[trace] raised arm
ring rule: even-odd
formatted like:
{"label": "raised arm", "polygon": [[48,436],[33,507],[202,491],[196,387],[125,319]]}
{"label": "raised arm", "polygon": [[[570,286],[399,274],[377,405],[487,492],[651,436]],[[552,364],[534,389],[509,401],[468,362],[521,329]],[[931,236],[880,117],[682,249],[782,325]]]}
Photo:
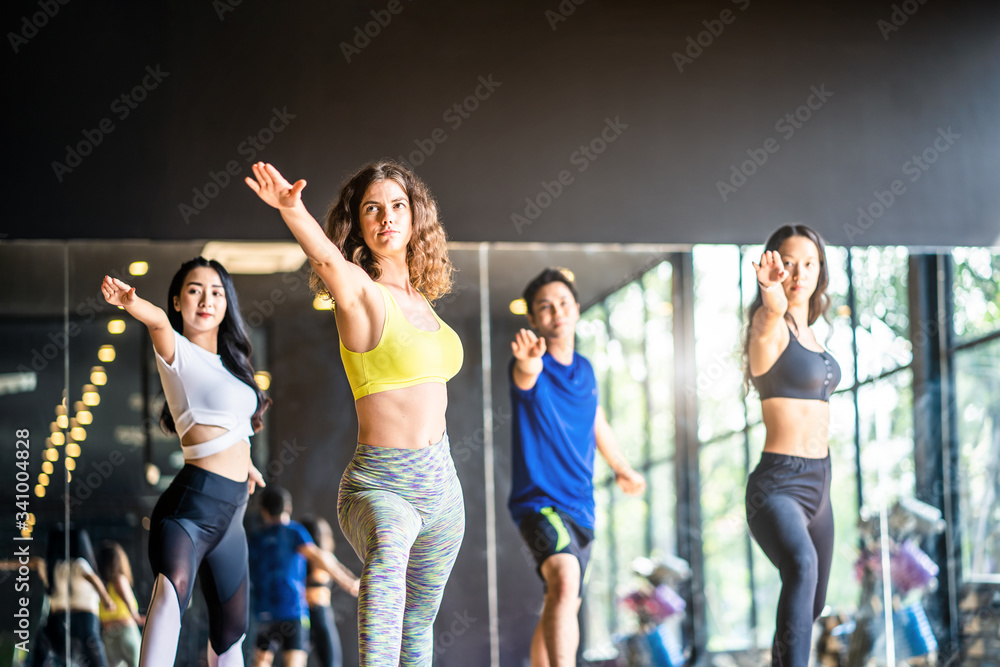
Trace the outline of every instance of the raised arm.
{"label": "raised arm", "polygon": [[360,580],[336,559],[332,554],[321,549],[315,543],[303,543],[297,549],[313,567],[328,572],[336,583],[344,590],[357,598]]}
{"label": "raised arm", "polygon": [[273,165],[260,162],[252,165],[254,177],[245,179],[248,186],[265,202],[279,211],[285,223],[305,253],[310,263],[331,293],[339,309],[353,310],[367,289],[376,289],[365,271],[345,258],[340,250],[327,235],[315,218],[309,213],[301,199],[301,194],[307,182],[300,179],[291,185]]}
{"label": "raised arm", "polygon": [[[785,334],[784,316],[788,307],[788,302],[781,284],[788,276],[778,251],[768,251],[762,254],[760,263],[753,262],[764,305],[754,314],[750,332],[750,350],[751,360],[759,359],[763,365],[769,365],[767,359],[774,356],[779,345],[784,342]],[[751,361],[751,373],[754,365]]]}
{"label": "raised arm", "polygon": [[134,595],[126,577],[122,574],[120,574],[111,582],[116,590],[120,598],[125,604],[130,614],[137,624],[141,626],[144,622],[144,618],[140,616],[134,599]]}
{"label": "raised arm", "polygon": [[594,427],[596,444],[599,452],[614,472],[619,486],[626,494],[637,495],[645,489],[646,485],[645,477],[633,469],[622,454],[610,425],[607,420],[602,407],[598,406]]}
{"label": "raised arm", "polygon": [[102,602],[107,610],[112,611],[116,610],[116,605],[108,593],[102,580],[89,568],[85,568],[82,575],[97,591]]}
{"label": "raised arm", "polygon": [[105,276],[101,286],[104,297],[109,304],[122,307],[133,317],[146,326],[149,331],[153,346],[156,351],[168,364],[173,363],[175,342],[173,330],[165,311],[146,300],[137,296],[134,288],[118,279]]}
{"label": "raised arm", "polygon": [[511,343],[513,355],[516,359],[512,372],[514,385],[524,391],[531,389],[535,384],[543,369],[543,362],[542,357],[546,350],[545,338],[539,338],[532,330],[522,329],[515,335],[515,340]]}

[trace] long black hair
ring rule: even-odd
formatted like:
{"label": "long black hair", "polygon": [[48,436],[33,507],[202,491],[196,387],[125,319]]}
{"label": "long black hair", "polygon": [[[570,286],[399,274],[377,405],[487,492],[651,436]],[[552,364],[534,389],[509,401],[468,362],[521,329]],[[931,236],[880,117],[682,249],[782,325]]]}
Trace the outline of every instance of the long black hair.
{"label": "long black hair", "polygon": [[[830,306],[830,299],[826,292],[829,282],[829,272],[824,241],[818,233],[806,225],[794,224],[782,226],[768,238],[763,252],[778,251],[786,239],[797,236],[809,239],[816,246],[820,262],[820,270],[816,287],[810,298],[807,322],[810,326],[821,316],[827,321],[827,312]],[[755,314],[763,305],[763,297],[758,283],[757,296],[748,309],[743,347],[744,375],[744,386],[749,391],[750,381],[749,353],[751,330]],[[790,314],[786,311],[784,318],[798,335],[797,326]]]}
{"label": "long black hair", "polygon": [[[254,432],[259,431],[262,426],[262,416],[271,404],[271,400],[266,393],[259,388],[254,379],[254,369],[250,362],[252,348],[240,310],[238,298],[231,276],[219,262],[199,256],[182,264],[172,279],[168,292],[167,309],[168,318],[173,328],[183,335],[183,319],[181,313],[173,306],[174,297],[179,297],[186,278],[193,269],[202,267],[214,269],[218,273],[224,290],[227,303],[226,313],[220,325],[218,333],[218,351],[224,366],[230,373],[253,389],[257,397],[257,408],[251,419]],[[176,433],[175,422],[168,405],[164,403],[160,419],[161,427],[168,433]]]}

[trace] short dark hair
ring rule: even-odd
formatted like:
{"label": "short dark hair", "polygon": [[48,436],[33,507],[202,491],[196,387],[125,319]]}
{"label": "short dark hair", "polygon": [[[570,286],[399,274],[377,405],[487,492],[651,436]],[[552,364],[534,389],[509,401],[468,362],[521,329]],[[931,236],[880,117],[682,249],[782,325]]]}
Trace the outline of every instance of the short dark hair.
{"label": "short dark hair", "polygon": [[533,315],[533,300],[538,291],[548,284],[555,282],[561,282],[565,284],[571,292],[577,304],[579,300],[577,289],[574,283],[567,275],[564,269],[547,267],[530,282],[524,290],[523,297],[526,303],[528,313]]}
{"label": "short dark hair", "polygon": [[286,511],[290,513],[292,509],[292,497],[289,491],[283,488],[275,486],[269,486],[264,489],[261,498],[261,508],[266,511],[272,517],[276,518]]}

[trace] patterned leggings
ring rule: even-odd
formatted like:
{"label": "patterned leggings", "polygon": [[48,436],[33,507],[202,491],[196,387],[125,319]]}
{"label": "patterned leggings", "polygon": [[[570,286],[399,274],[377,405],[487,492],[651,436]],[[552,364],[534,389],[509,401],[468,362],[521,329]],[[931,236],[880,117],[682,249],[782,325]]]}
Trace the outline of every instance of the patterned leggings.
{"label": "patterned leggings", "polygon": [[358,610],[360,667],[430,667],[433,655],[433,623],[438,612],[445,587],[463,539],[465,523],[464,499],[451,456],[447,434],[440,442],[422,449],[405,449],[359,445],[342,479],[338,503],[338,515],[343,532],[364,564],[361,578]]}

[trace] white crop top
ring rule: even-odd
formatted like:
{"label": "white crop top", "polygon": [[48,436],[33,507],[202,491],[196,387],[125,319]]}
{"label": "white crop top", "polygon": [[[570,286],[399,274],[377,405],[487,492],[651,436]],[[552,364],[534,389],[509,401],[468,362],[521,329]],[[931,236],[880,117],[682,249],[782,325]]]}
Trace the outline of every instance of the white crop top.
{"label": "white crop top", "polygon": [[173,363],[169,364],[156,352],[156,362],[169,409],[174,419],[176,430],[181,437],[196,424],[224,427],[230,431],[203,443],[182,447],[184,459],[198,459],[220,452],[241,441],[248,442],[253,433],[251,418],[256,411],[258,403],[256,393],[245,383],[233,375],[225,368],[219,355],[210,353],[174,330],[175,338],[175,350]]}
{"label": "white crop top", "polygon": [[88,574],[93,574],[93,570],[84,558],[77,558],[70,562],[59,560],[53,569],[52,592],[50,596],[50,609],[54,612],[77,611],[88,611],[95,614],[99,612],[100,600],[99,593],[92,583],[84,577]]}

